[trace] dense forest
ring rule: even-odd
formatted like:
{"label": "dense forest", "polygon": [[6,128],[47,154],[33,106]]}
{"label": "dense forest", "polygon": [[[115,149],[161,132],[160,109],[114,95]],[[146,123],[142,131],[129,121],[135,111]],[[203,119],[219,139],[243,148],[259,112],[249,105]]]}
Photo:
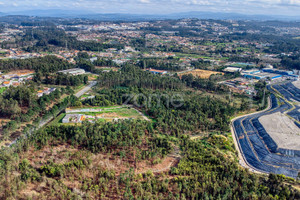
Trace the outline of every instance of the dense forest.
{"label": "dense forest", "polygon": [[161,70],[179,71],[185,69],[178,64],[178,59],[169,58],[168,60],[160,59],[144,59],[140,60],[137,64],[140,68],[144,69],[147,68],[151,68]]}
{"label": "dense forest", "polygon": [[199,130],[205,131],[210,130],[228,130],[229,118],[236,110],[227,103],[213,98],[192,94],[189,92],[175,92],[169,91],[163,92],[158,90],[130,88],[127,89],[118,88],[110,90],[106,89],[100,90],[98,95],[93,99],[88,99],[83,102],[84,105],[101,106],[105,106],[124,103],[131,104],[145,111],[149,115],[156,120],[155,127],[156,127],[169,134],[178,136],[187,132]]}
{"label": "dense forest", "polygon": [[289,69],[295,69],[300,70],[300,54],[293,56],[284,56],[281,61],[282,66]]}
{"label": "dense forest", "polygon": [[100,74],[99,79],[99,85],[107,87],[121,86],[122,87],[129,87],[129,86],[142,88],[161,89],[171,89],[171,90],[183,88],[184,84],[178,79],[172,77],[166,76],[161,76],[163,77],[153,75],[149,72],[145,72],[138,68],[134,66],[130,65],[126,66],[125,66],[118,72],[114,72],[112,71],[108,73],[104,73]]}
{"label": "dense forest", "polygon": [[[69,105],[69,98],[65,101],[59,102],[60,99],[63,94],[72,94],[73,92],[70,88],[66,88],[57,89],[53,92],[48,95],[45,95],[39,98],[37,96],[35,91],[37,88],[33,85],[20,85],[22,86],[8,88],[4,93],[0,95],[0,117],[5,117],[11,119],[8,123],[3,124],[2,129],[4,138],[10,137],[10,133],[12,133],[21,126],[21,123],[28,123],[31,121],[36,124],[40,123],[41,117],[47,118],[50,115],[54,115],[54,116],[64,108]],[[54,103],[53,107],[49,107],[49,106]]]}
{"label": "dense forest", "polygon": [[92,63],[96,66],[100,66],[100,67],[102,66],[115,67],[118,65],[110,59],[97,58],[97,60]]}
{"label": "dense forest", "polygon": [[182,75],[181,80],[189,87],[191,87],[197,89],[202,89],[208,91],[212,91],[218,93],[222,93],[229,92],[228,86],[227,88],[226,86],[219,84],[217,84],[215,80],[211,80],[214,78],[212,77],[211,77],[208,79],[203,79],[195,77],[191,74],[187,74],[189,75]]}
{"label": "dense forest", "polygon": [[75,76],[67,74],[59,73],[54,74],[50,74],[46,73],[43,77],[43,74],[39,72],[35,74],[33,78],[34,81],[40,83],[52,85],[58,85],[73,86],[77,86],[88,83],[88,76],[86,75],[79,75]]}
{"label": "dense forest", "polygon": [[0,60],[0,70],[12,71],[13,70],[21,70],[23,69],[34,70],[37,72],[45,73],[48,72],[50,73],[60,71],[58,70],[63,70],[68,69],[74,67],[73,65],[66,61],[61,59],[54,56],[44,56],[46,57],[34,58],[24,59],[20,59]]}
{"label": "dense forest", "polygon": [[255,63],[257,64],[260,60],[258,58],[250,57],[243,57],[233,56],[235,57],[230,57],[228,61],[235,62],[242,62],[249,63],[253,62],[251,63]]}
{"label": "dense forest", "polygon": [[191,62],[191,66],[192,66],[196,69],[207,69],[207,66],[208,68],[211,64],[211,62],[209,61],[205,61],[202,59],[198,59],[197,61],[193,61]]}
{"label": "dense forest", "polygon": [[[100,43],[93,41],[78,41],[75,37],[67,35],[63,29],[58,28],[55,26],[44,26],[46,27],[30,28],[27,29],[24,36],[19,40],[13,43],[16,45],[23,47],[26,51],[30,52],[34,52],[51,50],[51,46],[60,47],[77,50],[96,51],[101,51],[105,49],[112,48],[122,49],[124,45],[118,44],[112,44]],[[2,43],[2,48],[6,48],[13,44],[7,43]],[[35,42],[35,45],[31,45],[30,46],[31,42]]]}

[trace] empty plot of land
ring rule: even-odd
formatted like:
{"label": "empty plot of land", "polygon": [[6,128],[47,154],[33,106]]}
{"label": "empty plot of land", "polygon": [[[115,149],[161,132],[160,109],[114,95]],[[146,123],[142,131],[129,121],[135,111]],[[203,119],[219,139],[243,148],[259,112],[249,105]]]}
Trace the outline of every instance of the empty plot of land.
{"label": "empty plot of land", "polygon": [[117,71],[120,69],[116,67],[102,66],[95,66],[96,70],[97,69],[110,70]]}
{"label": "empty plot of land", "polygon": [[266,115],[259,118],[260,123],[261,123],[267,132],[276,143],[278,146],[278,148],[288,149],[295,150],[300,150],[300,129],[296,126],[294,122],[285,115],[279,112],[270,115]]}
{"label": "empty plot of land", "polygon": [[220,74],[224,75],[224,73],[214,71],[204,70],[199,69],[195,69],[195,70],[187,72],[180,74],[180,76],[184,75],[191,74],[196,77],[203,78],[203,79],[207,79],[212,75],[216,74]]}
{"label": "empty plot of land", "polygon": [[84,119],[93,121],[97,120],[104,121],[115,121],[129,119],[136,119],[145,120],[149,121],[149,119],[140,112],[134,108],[130,106],[112,106],[108,107],[90,107],[75,109],[67,109],[66,112],[68,114],[65,119],[64,117],[63,123],[70,123],[70,120],[67,119],[71,117],[73,118],[77,118],[74,123],[81,123]]}
{"label": "empty plot of land", "polygon": [[33,70],[13,70],[15,71],[11,71],[6,74],[8,75],[12,75],[12,74],[20,76],[30,74],[32,74],[36,72]]}

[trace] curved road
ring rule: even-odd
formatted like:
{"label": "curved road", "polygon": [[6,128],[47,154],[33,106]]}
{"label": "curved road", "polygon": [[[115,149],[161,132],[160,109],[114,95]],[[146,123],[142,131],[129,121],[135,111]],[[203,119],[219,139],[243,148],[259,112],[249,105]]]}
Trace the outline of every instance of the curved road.
{"label": "curved road", "polygon": [[239,119],[256,114],[258,114],[266,111],[270,109],[271,107],[271,101],[269,97],[268,99],[268,107],[265,109],[261,111],[254,113],[247,114],[242,116],[235,117],[235,118],[231,120],[231,124],[230,125],[231,131],[233,138],[235,146],[238,152],[239,162],[242,167],[246,168],[255,173],[266,173],[262,171],[255,168],[248,163],[242,151],[240,144],[237,139],[236,135],[236,131],[234,126],[234,122]]}

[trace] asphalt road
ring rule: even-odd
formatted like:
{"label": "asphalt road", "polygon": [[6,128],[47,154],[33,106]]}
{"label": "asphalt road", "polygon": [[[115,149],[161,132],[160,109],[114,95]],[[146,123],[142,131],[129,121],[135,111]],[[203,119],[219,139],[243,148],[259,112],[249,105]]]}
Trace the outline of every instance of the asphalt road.
{"label": "asphalt road", "polygon": [[[97,81],[93,81],[89,82],[89,85],[85,86],[85,87],[75,94],[75,96],[79,98],[81,96],[91,89],[91,88],[97,84]],[[48,120],[41,121],[39,125],[36,129],[32,130],[28,133],[28,135],[32,134],[35,130],[37,130],[41,128],[47,124],[52,120],[55,118],[52,116],[47,119]],[[13,142],[8,145],[9,147],[16,143],[16,142],[19,138],[18,136],[18,138],[13,141]]]}
{"label": "asphalt road", "polygon": [[92,81],[88,83],[91,83],[87,86],[86,86],[74,95],[78,98],[84,94],[88,91],[94,86],[97,84],[97,81]]}

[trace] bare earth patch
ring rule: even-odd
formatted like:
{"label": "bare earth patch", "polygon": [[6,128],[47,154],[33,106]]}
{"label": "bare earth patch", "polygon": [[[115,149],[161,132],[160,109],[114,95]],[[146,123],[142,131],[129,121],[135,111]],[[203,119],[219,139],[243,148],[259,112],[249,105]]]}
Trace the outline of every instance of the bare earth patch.
{"label": "bare earth patch", "polygon": [[108,118],[119,118],[120,117],[117,113],[113,112],[114,113],[105,113],[97,115],[97,117]]}
{"label": "bare earth patch", "polygon": [[[34,200],[39,198],[41,196],[47,196],[47,199],[55,199],[52,195],[56,195],[51,192],[54,186],[58,190],[62,189],[62,187],[66,187],[81,196],[85,195],[86,191],[82,190],[83,184],[83,180],[93,180],[97,175],[99,169],[108,170],[114,170],[116,177],[130,169],[135,169],[136,174],[146,173],[150,171],[155,174],[168,171],[172,167],[177,165],[179,161],[179,147],[173,153],[166,157],[161,159],[160,163],[153,164],[156,158],[145,160],[135,162],[135,154],[128,154],[124,157],[117,156],[120,149],[116,149],[114,153],[96,153],[94,154],[87,150],[85,150],[80,147],[75,147],[66,143],[50,143],[40,149],[38,149],[31,147],[20,156],[20,160],[27,159],[32,167],[36,170],[39,169],[50,161],[56,164],[61,164],[61,165],[80,159],[85,159],[89,163],[85,167],[80,169],[74,168],[67,169],[62,177],[56,177],[52,178],[44,176],[42,182],[35,181],[28,184],[20,191],[20,195],[25,199],[30,198]],[[108,185],[107,199],[121,199],[114,189],[115,181],[111,181]],[[140,149],[146,150],[147,146],[142,145]],[[96,199],[96,196],[91,195],[91,199]],[[123,186],[120,186],[120,190],[124,190]],[[20,174],[16,174],[15,177],[20,176]],[[55,181],[59,179],[59,183]]]}
{"label": "bare earth patch", "polygon": [[161,172],[168,171],[169,169],[177,164],[179,160],[173,157],[167,157],[163,159],[162,159],[161,163],[159,163],[155,165],[151,165],[145,162],[146,161],[137,163],[137,168],[136,173],[146,173],[148,171],[152,171],[153,173],[157,172]]}
{"label": "bare earth patch", "polygon": [[277,144],[279,148],[296,150],[300,150],[300,129],[296,126],[294,122],[285,115],[281,113],[278,112],[273,114],[264,116],[259,118],[260,123],[261,123],[267,132],[276,143]]}
{"label": "bare earth patch", "polygon": [[78,151],[78,150],[73,148],[69,145],[58,145],[60,146],[55,146],[50,148],[49,146],[45,147],[40,150],[36,151],[33,147],[29,149],[29,150],[24,156],[31,164],[33,167],[38,168],[42,166],[47,163],[48,160],[52,160],[53,162],[57,164],[61,164],[68,161],[68,154],[72,154]]}
{"label": "bare earth patch", "polygon": [[11,71],[7,73],[7,75],[16,74],[20,76],[21,75],[28,74],[32,74],[36,72],[33,70],[13,70],[15,71]]}
{"label": "bare earth patch", "polygon": [[205,79],[208,79],[211,75],[216,74],[220,74],[224,75],[224,73],[220,72],[206,70],[196,69],[195,70],[181,74],[180,75],[180,76],[190,74],[194,75],[193,76]]}
{"label": "bare earth patch", "polygon": [[26,189],[21,191],[20,194],[22,194],[22,196],[26,196],[28,198],[32,198],[36,197],[41,193],[39,193],[35,190],[37,186],[34,184],[30,183],[26,185]]}

